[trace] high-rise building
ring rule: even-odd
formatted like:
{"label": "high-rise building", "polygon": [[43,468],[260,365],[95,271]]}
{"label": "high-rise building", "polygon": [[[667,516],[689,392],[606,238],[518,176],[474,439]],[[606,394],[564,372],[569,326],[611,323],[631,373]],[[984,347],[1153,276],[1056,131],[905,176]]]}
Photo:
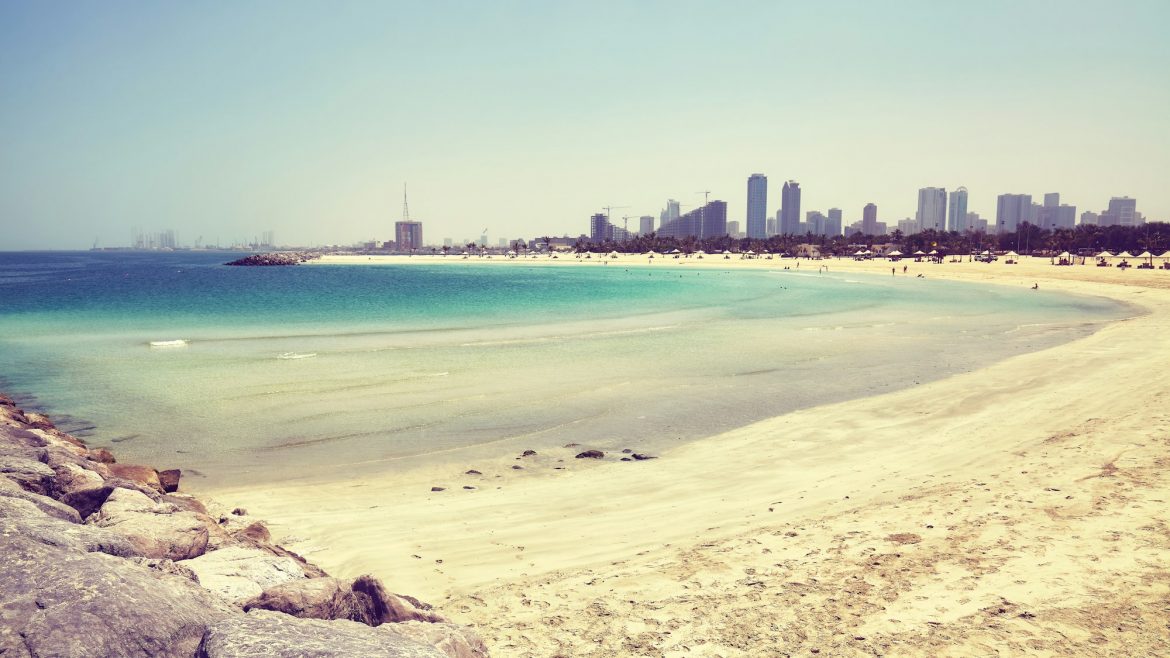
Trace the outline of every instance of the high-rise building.
{"label": "high-rise building", "polygon": [[767,238],[777,234],[777,218],[769,217],[766,222],[766,230]]}
{"label": "high-rise building", "polygon": [[1091,211],[1086,211],[1080,215],[1080,225],[1098,225],[1099,221],[1099,214]]}
{"label": "high-rise building", "polygon": [[862,226],[861,229],[863,234],[868,235],[878,235],[877,206],[873,203],[868,203],[863,210]]}
{"label": "high-rise building", "polygon": [[928,187],[919,189],[918,198],[918,207],[915,218],[918,224],[918,231],[933,230],[938,231],[945,230],[946,208],[947,197],[945,189],[937,187]]}
{"label": "high-rise building", "polygon": [[642,235],[647,235],[654,232],[654,218],[650,215],[645,215],[640,217],[639,222],[639,233]]}
{"label": "high-rise building", "polygon": [[841,208],[830,208],[827,212],[828,217],[825,228],[825,234],[831,236],[838,236],[842,235],[843,228],[842,213]]}
{"label": "high-rise building", "polygon": [[814,235],[826,235],[826,229],[827,217],[819,211],[808,211],[806,214],[805,231]]}
{"label": "high-rise building", "polygon": [[766,231],[767,201],[767,176],[757,173],[750,176],[747,183],[747,203],[746,230],[748,238],[763,239],[767,237]]}
{"label": "high-rise building", "polygon": [[1000,194],[997,199],[996,227],[997,233],[1015,232],[1021,223],[1029,221],[1031,214],[1032,197],[1027,194]]}
{"label": "high-rise building", "polygon": [[680,203],[676,200],[672,199],[668,199],[666,207],[660,213],[660,227],[669,222],[676,220],[680,217]]}
{"label": "high-rise building", "polygon": [[607,215],[603,213],[598,213],[591,216],[590,223],[590,240],[596,243],[614,239],[613,225],[609,221]]}
{"label": "high-rise building", "polygon": [[738,238],[740,231],[740,222],[738,221],[729,220],[726,224],[727,235],[733,238]]}
{"label": "high-rise building", "polygon": [[422,223],[417,221],[399,221],[395,223],[395,239],[397,250],[407,252],[423,248],[422,228]]}
{"label": "high-rise building", "polygon": [[948,216],[946,230],[961,233],[970,230],[967,220],[968,192],[965,187],[961,186],[950,193],[949,198]]}
{"label": "high-rise building", "polygon": [[798,234],[800,221],[801,191],[798,182],[791,180],[784,183],[782,190],[781,207],[779,217],[779,233],[793,235]]}
{"label": "high-rise building", "polygon": [[727,235],[726,202],[719,200],[710,202],[706,205],[691,211],[660,227],[659,236],[680,238],[691,236],[702,239]]}
{"label": "high-rise building", "polygon": [[1061,228],[1074,228],[1076,220],[1076,207],[1060,203],[1060,193],[1045,193],[1044,198],[1044,206],[1035,207],[1035,215],[1034,224],[1042,229],[1049,230]]}
{"label": "high-rise building", "polygon": [[1044,207],[1058,207],[1060,204],[1060,193],[1055,192],[1053,193],[1046,193],[1044,196]]}
{"label": "high-rise building", "polygon": [[1136,208],[1136,200],[1128,197],[1114,197],[1109,200],[1108,209],[1099,214],[1099,224],[1103,226],[1117,225],[1122,226],[1135,226],[1141,223]]}

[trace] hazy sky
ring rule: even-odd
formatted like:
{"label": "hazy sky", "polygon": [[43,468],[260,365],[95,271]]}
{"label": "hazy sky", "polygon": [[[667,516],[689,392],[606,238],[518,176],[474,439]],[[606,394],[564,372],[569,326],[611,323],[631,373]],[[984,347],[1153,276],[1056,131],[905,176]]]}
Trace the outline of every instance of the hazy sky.
{"label": "hazy sky", "polygon": [[991,218],[997,194],[1058,192],[1079,211],[1103,209],[1110,196],[1132,195],[1147,218],[1170,221],[1170,1],[1096,1],[682,2],[49,2],[5,0],[0,9],[0,249],[125,245],[134,225],[149,231],[176,228],[183,240],[228,243],[274,229],[280,242],[316,244],[391,238],[408,182],[412,217],[423,221],[425,240],[511,237],[588,232],[588,216],[605,205],[626,206],[613,215],[657,215],[668,197],[696,205],[704,189],[729,203],[729,219],[744,219],[747,176],[755,171],[769,175],[769,213],[778,208],[780,184],[791,177],[803,186],[803,210],[842,207],[847,222],[857,219],[865,202],[876,202],[884,222],[913,215],[920,186],[969,187],[970,209]]}

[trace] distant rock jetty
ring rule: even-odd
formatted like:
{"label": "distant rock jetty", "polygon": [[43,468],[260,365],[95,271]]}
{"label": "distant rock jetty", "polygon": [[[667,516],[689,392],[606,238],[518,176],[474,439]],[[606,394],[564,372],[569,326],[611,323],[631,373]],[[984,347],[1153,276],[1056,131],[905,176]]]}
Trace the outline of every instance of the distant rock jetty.
{"label": "distant rock jetty", "polygon": [[269,253],[255,254],[225,264],[229,266],[292,266],[315,259],[320,258],[321,254],[317,252],[273,252]]}
{"label": "distant rock jetty", "polygon": [[181,472],[118,463],[108,449],[89,449],[82,441],[56,429],[47,417],[19,410],[11,399],[0,395],[0,611],[0,656],[35,658],[54,656],[94,656],[224,658],[231,656],[391,656],[405,658],[486,658],[489,652],[473,630],[453,624],[426,604],[408,596],[391,594],[376,577],[338,580],[289,550],[272,543],[265,524],[245,519],[246,510],[217,513],[195,497],[178,492]]}

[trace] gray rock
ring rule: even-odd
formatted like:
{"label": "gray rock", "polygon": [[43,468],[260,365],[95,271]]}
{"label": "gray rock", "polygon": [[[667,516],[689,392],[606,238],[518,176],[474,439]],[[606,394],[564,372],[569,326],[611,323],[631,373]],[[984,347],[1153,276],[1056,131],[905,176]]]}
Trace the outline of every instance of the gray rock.
{"label": "gray rock", "polygon": [[175,505],[155,502],[143,493],[117,487],[105,501],[99,511],[88,519],[86,523],[109,529],[126,537],[137,549],[142,556],[175,560],[189,559],[203,554],[208,544],[208,528],[194,513],[180,511]]}
{"label": "gray rock", "polygon": [[196,574],[204,587],[232,602],[244,602],[261,595],[264,590],[288,582],[304,579],[306,575],[299,562],[290,557],[276,555],[259,548],[244,546],[228,546],[181,563]]}
{"label": "gray rock", "polygon": [[0,496],[21,499],[33,503],[43,513],[56,518],[73,523],[81,523],[81,517],[75,509],[49,497],[26,491],[13,481],[6,477],[0,477]]}
{"label": "gray rock", "polygon": [[469,628],[449,623],[430,623],[415,621],[409,621],[400,623],[388,624],[377,627],[379,632],[396,634],[439,649],[450,658],[488,658],[489,652],[481,637]]}
{"label": "gray rock", "polygon": [[0,455],[0,474],[13,480],[28,490],[40,493],[46,493],[55,474],[51,468],[38,460],[34,458],[11,455]]}
{"label": "gray rock", "polygon": [[400,634],[380,631],[352,621],[303,619],[268,611],[253,610],[246,615],[225,618],[212,625],[207,631],[199,647],[198,658],[350,658],[358,656],[376,656],[386,658],[448,658],[446,654],[433,647],[411,640]]}
{"label": "gray rock", "polygon": [[132,658],[193,656],[208,625],[234,612],[193,582],[140,567],[120,558],[43,543],[6,524],[0,527],[0,656],[56,657],[113,656]]}
{"label": "gray rock", "polygon": [[4,530],[28,537],[42,544],[79,552],[99,552],[122,557],[138,555],[136,548],[124,537],[108,530],[69,521],[45,514],[37,504],[27,500],[11,497],[0,497],[0,525]]}

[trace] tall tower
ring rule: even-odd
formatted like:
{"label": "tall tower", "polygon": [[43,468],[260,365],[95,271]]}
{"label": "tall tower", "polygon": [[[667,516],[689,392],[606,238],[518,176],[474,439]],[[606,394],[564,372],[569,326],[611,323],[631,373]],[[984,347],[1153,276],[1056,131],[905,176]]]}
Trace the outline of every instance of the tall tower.
{"label": "tall tower", "polygon": [[939,231],[945,230],[946,208],[947,197],[945,189],[937,187],[928,187],[919,189],[917,217],[918,231],[933,230]]}
{"label": "tall tower", "polygon": [[947,222],[947,230],[961,233],[970,229],[967,223],[968,192],[966,188],[961,186],[949,194],[949,204]]}
{"label": "tall tower", "polygon": [[862,231],[863,235],[877,235],[877,206],[873,203],[869,203],[863,208]]}
{"label": "tall tower", "polygon": [[755,173],[750,176],[747,183],[747,205],[746,228],[747,238],[764,239],[768,236],[766,232],[767,178],[764,174]]}
{"label": "tall tower", "polygon": [[791,180],[783,184],[782,193],[779,233],[793,235],[799,231],[800,216],[801,191],[798,182]]}
{"label": "tall tower", "polygon": [[1022,222],[1029,221],[1031,210],[1032,198],[1030,194],[1002,194],[997,197],[996,233],[1015,232]]}

